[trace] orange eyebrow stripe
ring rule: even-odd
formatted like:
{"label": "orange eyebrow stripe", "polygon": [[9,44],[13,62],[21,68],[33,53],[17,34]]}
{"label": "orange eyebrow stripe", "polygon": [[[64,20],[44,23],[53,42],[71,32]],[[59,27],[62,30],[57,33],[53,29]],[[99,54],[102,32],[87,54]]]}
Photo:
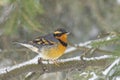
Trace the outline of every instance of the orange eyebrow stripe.
{"label": "orange eyebrow stripe", "polygon": [[56,31],[54,32],[55,34],[62,33],[60,31]]}

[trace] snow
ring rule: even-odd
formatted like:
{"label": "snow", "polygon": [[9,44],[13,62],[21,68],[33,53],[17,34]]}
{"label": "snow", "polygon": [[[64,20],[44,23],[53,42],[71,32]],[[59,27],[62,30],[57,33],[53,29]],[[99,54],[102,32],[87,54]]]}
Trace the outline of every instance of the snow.
{"label": "snow", "polygon": [[[120,60],[120,58],[116,59],[105,71],[103,71],[104,76],[105,75],[107,75],[114,66],[119,64]],[[111,74],[115,72],[113,70],[113,72]]]}
{"label": "snow", "polygon": [[116,77],[116,80],[120,80],[120,77]]}
{"label": "snow", "polygon": [[8,67],[0,69],[0,74],[5,73],[8,71],[6,70],[10,67]]}
{"label": "snow", "polygon": [[87,80],[95,80],[99,77],[93,72],[89,73],[94,76],[93,77]]}
{"label": "snow", "polygon": [[8,67],[0,69],[0,74],[5,73],[8,71],[8,72],[17,68],[19,68],[25,65],[30,64],[34,64],[32,63],[37,64],[38,63],[38,59],[40,56],[39,55],[37,56],[31,60],[24,62],[20,64],[16,65],[12,67]]}
{"label": "snow", "polygon": [[111,38],[112,37],[107,37],[106,41],[107,40],[110,40]]}
{"label": "snow", "polygon": [[108,58],[112,57],[112,55],[103,55],[103,56],[90,58],[82,58],[85,60],[89,60],[87,61],[92,60],[96,60],[94,59],[98,60]]}

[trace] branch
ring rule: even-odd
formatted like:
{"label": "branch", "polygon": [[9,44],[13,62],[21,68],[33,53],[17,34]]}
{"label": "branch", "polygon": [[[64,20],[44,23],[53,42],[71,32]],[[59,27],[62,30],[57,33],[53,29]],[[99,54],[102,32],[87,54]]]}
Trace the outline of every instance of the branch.
{"label": "branch", "polygon": [[[79,45],[75,45],[75,47],[71,47],[68,49],[67,49],[65,53],[69,53],[72,52],[72,53],[77,50],[79,49],[80,50],[84,51],[89,49],[96,48],[101,45],[106,44],[104,43],[109,44],[111,42],[112,43],[114,41],[119,41],[120,38],[119,35],[114,34],[110,34],[109,36],[102,38],[94,40],[89,41],[82,43],[77,44]],[[111,54],[113,52],[99,49],[96,49],[95,52],[98,52],[107,54]]]}
{"label": "branch", "polygon": [[78,57],[76,57],[67,59],[63,59],[58,61],[58,65],[56,65],[52,62],[49,63],[49,65],[46,61],[42,61],[41,64],[38,64],[37,61],[39,56],[38,56],[35,58],[29,61],[10,67],[6,68],[0,70],[0,79],[3,80],[12,80],[12,78],[14,78],[24,73],[33,72],[39,72],[41,75],[47,73],[55,72],[59,71],[63,71],[71,69],[77,69],[84,70],[86,67],[91,66],[104,66],[108,64],[111,58],[114,58],[111,56],[106,55],[106,56],[97,57],[91,58],[84,58],[84,61],[80,59],[79,55]]}

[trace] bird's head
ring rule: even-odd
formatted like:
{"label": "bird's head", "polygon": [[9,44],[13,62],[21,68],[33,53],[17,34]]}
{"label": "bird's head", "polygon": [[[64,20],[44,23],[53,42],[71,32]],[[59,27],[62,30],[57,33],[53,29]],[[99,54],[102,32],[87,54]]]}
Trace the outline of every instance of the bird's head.
{"label": "bird's head", "polygon": [[55,38],[58,38],[56,39],[60,40],[64,42],[67,42],[67,37],[69,33],[70,32],[68,32],[63,28],[59,28],[55,30],[53,34],[54,34]]}

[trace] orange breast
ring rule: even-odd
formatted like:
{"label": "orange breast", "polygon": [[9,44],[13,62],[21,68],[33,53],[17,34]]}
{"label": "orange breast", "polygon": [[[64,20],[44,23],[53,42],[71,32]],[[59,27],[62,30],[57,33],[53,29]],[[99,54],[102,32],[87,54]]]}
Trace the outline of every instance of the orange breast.
{"label": "orange breast", "polygon": [[44,59],[49,59],[53,60],[58,58],[63,55],[63,54],[66,49],[66,47],[65,47],[61,44],[59,42],[59,45],[54,46],[48,49],[45,49],[42,51],[42,55]]}

